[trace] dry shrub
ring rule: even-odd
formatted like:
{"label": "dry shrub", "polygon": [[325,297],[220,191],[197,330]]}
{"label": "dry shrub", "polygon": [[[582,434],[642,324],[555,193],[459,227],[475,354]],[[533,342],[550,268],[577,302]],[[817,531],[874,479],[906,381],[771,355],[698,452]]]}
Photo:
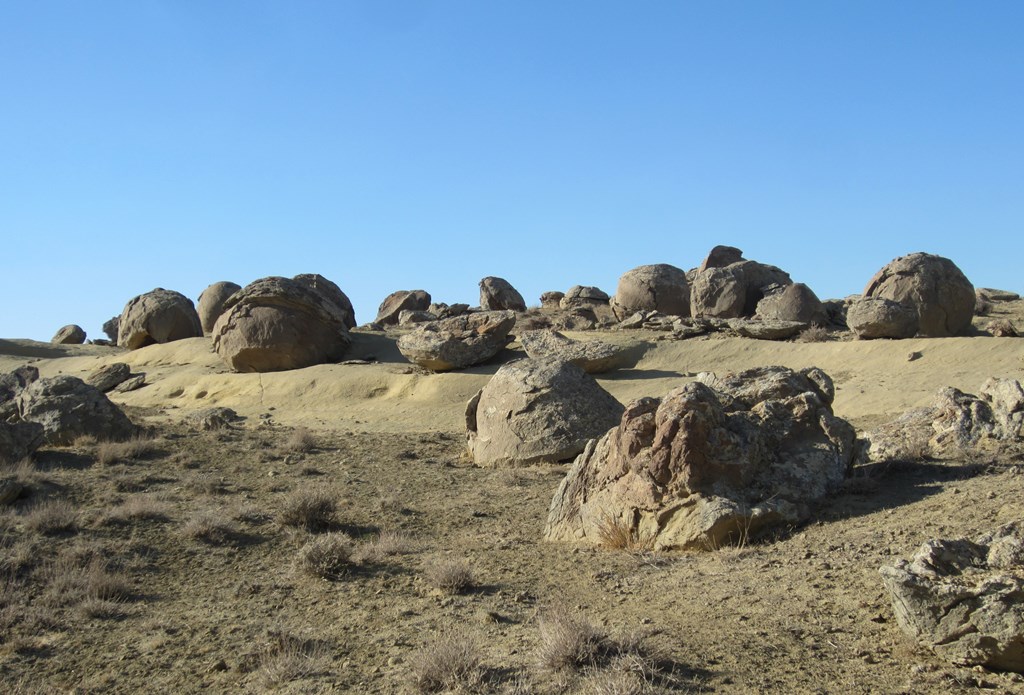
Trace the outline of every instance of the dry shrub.
{"label": "dry shrub", "polygon": [[824,342],[829,339],[829,332],[825,327],[818,325],[813,325],[801,331],[796,340],[802,343],[813,343]]}
{"label": "dry shrub", "polygon": [[633,672],[610,669],[596,671],[590,674],[582,681],[579,692],[591,695],[643,695],[649,690],[650,684]]}
{"label": "dry shrub", "polygon": [[410,661],[410,671],[414,688],[421,693],[454,692],[464,692],[471,693],[480,692],[484,677],[479,645],[476,640],[466,635],[450,631],[445,631],[438,635],[436,639],[422,648],[413,655]]}
{"label": "dry shrub", "polygon": [[0,455],[0,476],[7,477],[12,477],[18,483],[25,487],[30,487],[33,483],[45,482],[45,477],[38,470],[33,460],[29,457],[23,458],[17,461],[10,461]]}
{"label": "dry shrub", "polygon": [[292,493],[286,498],[277,519],[281,525],[300,528],[310,532],[317,532],[331,529],[337,525],[336,513],[337,509],[337,504],[334,496],[324,489],[314,488],[304,488]]}
{"label": "dry shrub", "polygon": [[557,606],[547,610],[539,618],[540,643],[538,649],[538,660],[541,667],[554,671],[566,669],[577,670],[597,663],[602,652],[606,650],[606,636],[583,617],[572,614],[565,607]]}
{"label": "dry shrub", "polygon": [[168,521],[170,505],[165,501],[148,494],[137,494],[129,497],[117,506],[109,510],[101,519],[101,523],[105,525],[114,524],[125,524],[135,521],[149,520],[158,521]]}
{"label": "dry shrub", "polygon": [[124,615],[124,610],[122,605],[116,602],[102,599],[92,598],[87,598],[80,603],[77,608],[78,612],[82,617],[98,619],[109,619],[118,618]]}
{"label": "dry shrub", "polygon": [[337,532],[320,535],[313,538],[302,547],[299,554],[299,564],[302,570],[312,576],[332,580],[338,579],[348,573],[357,562],[353,557],[354,545],[352,539],[346,534]]}
{"label": "dry shrub", "polygon": [[315,675],[324,671],[330,656],[330,651],[324,641],[300,637],[282,632],[272,634],[270,643],[259,653],[259,669],[264,688],[278,687],[301,678]]}
{"label": "dry shrub", "polygon": [[65,499],[52,499],[37,504],[30,508],[25,515],[24,522],[27,528],[43,535],[52,535],[60,533],[76,531],[78,527],[78,511]]}
{"label": "dry shrub", "polygon": [[123,463],[145,457],[158,449],[158,441],[151,437],[137,437],[123,441],[104,441],[96,445],[95,454],[97,462],[103,465],[112,465],[118,463]]}
{"label": "dry shrub", "polygon": [[424,564],[424,576],[428,584],[447,595],[454,595],[464,592],[474,585],[475,579],[471,568],[466,561],[460,558],[431,558]]}
{"label": "dry shrub", "polygon": [[604,513],[598,520],[596,526],[598,544],[602,547],[613,550],[624,550],[632,552],[646,552],[653,549],[655,540],[654,534],[644,534],[633,524],[619,516],[609,513]]}
{"label": "dry shrub", "polygon": [[201,512],[186,523],[182,529],[182,535],[190,539],[213,545],[222,545],[228,543],[237,533],[237,528],[229,521],[223,519],[213,512]]}
{"label": "dry shrub", "polygon": [[105,561],[88,549],[77,548],[58,556],[55,560],[44,567],[41,575],[42,581],[46,584],[47,602],[51,605],[81,605],[89,601],[118,602],[128,600],[131,595],[131,586],[119,575],[110,572]]}
{"label": "dry shrub", "polygon": [[316,436],[306,427],[298,427],[293,430],[288,438],[283,444],[281,448],[286,451],[298,453],[303,453],[311,451],[318,446],[318,441]]}
{"label": "dry shrub", "polygon": [[374,563],[379,562],[388,557],[410,553],[415,550],[415,543],[405,532],[394,530],[382,530],[373,539],[362,544],[356,549],[355,555],[361,562]]}

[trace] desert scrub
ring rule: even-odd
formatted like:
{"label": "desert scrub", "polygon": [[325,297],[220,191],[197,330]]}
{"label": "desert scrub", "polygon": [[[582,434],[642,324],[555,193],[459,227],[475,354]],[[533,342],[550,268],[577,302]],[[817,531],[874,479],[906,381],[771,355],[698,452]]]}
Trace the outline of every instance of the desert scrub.
{"label": "desert scrub", "polygon": [[167,521],[169,517],[170,506],[167,502],[152,495],[143,493],[130,496],[122,502],[105,513],[99,521],[104,525],[112,525],[127,524],[133,521]]}
{"label": "desert scrub", "polygon": [[474,586],[475,580],[472,570],[466,561],[460,558],[435,558],[428,559],[424,564],[423,575],[428,584],[446,595],[454,595],[462,593]]}
{"label": "desert scrub", "polygon": [[323,488],[304,488],[295,491],[287,496],[278,515],[278,520],[281,525],[303,529],[310,532],[317,532],[329,530],[337,525],[336,513],[337,509],[337,503],[333,495]]}
{"label": "desert scrub", "polygon": [[829,338],[829,332],[824,326],[815,325],[807,328],[800,332],[797,338],[797,342],[808,343],[826,342]]}
{"label": "desert scrub", "polygon": [[212,512],[201,512],[184,524],[181,532],[184,537],[212,545],[222,545],[228,543],[237,533],[237,528],[229,521]]}
{"label": "desert scrub", "polygon": [[296,427],[282,445],[282,449],[289,452],[300,453],[304,453],[314,450],[318,445],[318,441],[316,436],[306,427]]}
{"label": "desert scrub", "polygon": [[118,463],[123,463],[144,457],[153,453],[158,449],[158,441],[151,437],[139,437],[121,441],[106,441],[98,443],[95,448],[96,461],[102,465],[112,465]]}
{"label": "desert scrub", "polygon": [[577,670],[596,663],[603,651],[607,650],[606,635],[581,616],[573,615],[565,607],[558,606],[545,610],[538,620],[540,639],[537,654],[538,663],[542,668],[553,671],[566,669]]}
{"label": "desert scrub", "polygon": [[601,547],[612,550],[623,550],[633,552],[646,552],[652,550],[654,546],[655,538],[653,534],[643,533],[630,522],[617,515],[605,513],[598,520],[596,526],[597,542]]}
{"label": "desert scrub", "polygon": [[259,674],[264,688],[269,689],[278,687],[299,679],[316,675],[325,671],[331,652],[323,641],[301,637],[283,632],[271,634],[270,642],[261,651],[258,658],[259,664]]}
{"label": "desert scrub", "polygon": [[24,519],[25,526],[29,529],[43,535],[54,535],[60,533],[68,533],[76,531],[78,527],[78,513],[71,503],[63,499],[51,499],[33,505],[26,513]]}
{"label": "desert scrub", "polygon": [[354,550],[354,544],[351,538],[346,534],[337,532],[316,536],[306,543],[299,552],[299,566],[306,574],[316,577],[331,580],[339,579],[350,572],[352,568],[358,564],[353,558]]}
{"label": "desert scrub", "polygon": [[431,642],[416,652],[410,660],[410,674],[413,687],[417,692],[424,693],[451,692],[457,693],[462,692],[468,693],[479,692],[484,678],[480,649],[475,639],[453,631],[444,631]]}
{"label": "desert scrub", "polygon": [[374,538],[359,545],[355,552],[355,556],[360,562],[373,563],[381,562],[385,558],[414,552],[416,548],[415,542],[404,532],[395,530],[381,530]]}

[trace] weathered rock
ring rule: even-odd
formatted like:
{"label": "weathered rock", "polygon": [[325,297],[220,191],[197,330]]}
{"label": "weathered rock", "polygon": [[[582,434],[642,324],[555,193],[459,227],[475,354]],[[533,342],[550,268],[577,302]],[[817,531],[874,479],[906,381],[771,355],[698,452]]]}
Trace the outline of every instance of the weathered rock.
{"label": "weathered rock", "polygon": [[816,368],[795,372],[783,367],[765,367],[717,379],[712,375],[702,375],[714,388],[699,381],[680,386],[661,399],[643,398],[628,405],[618,426],[585,447],[551,502],[545,535],[548,540],[581,540],[601,544],[610,525],[652,541],[655,548],[713,549],[770,525],[796,523],[808,517],[812,506],[840,485],[859,451],[853,427],[832,413],[830,402],[834,388],[828,376]]}
{"label": "weathered rock", "polygon": [[131,375],[129,364],[117,362],[99,367],[92,372],[85,378],[85,382],[105,393],[110,391],[128,379]]}
{"label": "weathered rock", "polygon": [[431,321],[438,320],[438,317],[427,311],[415,311],[403,310],[399,315],[398,326],[409,326],[423,323]]}
{"label": "weathered rock", "polygon": [[112,345],[117,345],[119,329],[120,316],[115,316],[106,321],[102,326],[102,330],[106,334]]}
{"label": "weathered rock", "polygon": [[351,342],[346,326],[347,313],[335,302],[301,282],[281,277],[268,277],[253,282],[230,297],[213,330],[213,348],[232,369],[239,372],[266,372],[296,369],[341,360]]}
{"label": "weathered rock", "polygon": [[405,310],[414,311],[424,311],[428,309],[431,303],[431,295],[423,290],[401,290],[392,293],[386,297],[379,307],[377,316],[374,323],[386,326],[397,324],[401,312]]}
{"label": "weathered rock", "polygon": [[596,341],[578,341],[570,339],[556,331],[548,330],[520,331],[518,337],[529,358],[540,359],[552,357],[574,364],[590,374],[606,372],[622,366],[629,362],[633,348],[613,345]]}
{"label": "weathered rock", "polygon": [[509,341],[509,332],[515,324],[516,318],[513,311],[497,312],[479,312],[428,323],[398,339],[397,345],[401,353],[410,361],[432,371],[447,371],[464,368],[487,361],[497,355]]}
{"label": "weathered rock", "polygon": [[941,456],[955,458],[970,450],[985,446],[989,442],[1019,442],[1024,436],[1024,390],[1017,380],[990,378],[982,385],[978,397],[950,387],[939,390],[931,406],[910,410],[893,421],[879,426],[865,436],[870,442],[871,460],[882,461],[910,459],[926,456]]}
{"label": "weathered rock", "polygon": [[548,291],[541,294],[540,299],[542,308],[547,309],[559,309],[561,300],[565,297],[565,292],[555,291]]}
{"label": "weathered rock", "polygon": [[926,337],[945,337],[965,334],[970,329],[976,300],[974,287],[955,264],[947,258],[924,253],[914,253],[895,259],[878,271],[865,287],[864,296],[885,298],[915,308],[919,317],[918,333]]}
{"label": "weathered rock", "polygon": [[522,312],[526,310],[525,302],[521,294],[507,281],[501,278],[488,276],[479,281],[480,295],[480,305],[483,310],[488,311],[509,310]]}
{"label": "weathered rock", "polygon": [[53,337],[50,342],[54,344],[81,344],[85,343],[86,337],[86,332],[79,326],[74,324],[70,324],[59,329]]}
{"label": "weathered rock", "polygon": [[45,433],[42,425],[32,422],[9,422],[0,420],[0,462],[14,463],[33,454],[44,442]]}
{"label": "weathered rock", "polygon": [[846,324],[862,339],[875,339],[880,338],[901,339],[912,338],[917,334],[919,321],[916,309],[912,306],[879,297],[862,297],[848,305],[846,313]]}
{"label": "weathered rock", "polygon": [[467,405],[467,426],[469,451],[478,465],[492,467],[517,466],[556,462],[570,459],[583,450],[587,441],[605,432],[617,422],[623,410],[622,405],[579,367],[559,359],[550,357],[539,359],[520,359],[502,366],[483,389]]}
{"label": "weathered rock", "polygon": [[98,389],[73,376],[59,375],[54,377],[39,379],[24,389],[17,397],[19,414],[22,420],[43,425],[46,441],[54,445],[68,445],[82,435],[89,435],[101,440],[123,440],[136,434],[137,429],[118,406],[113,403]]}
{"label": "weathered rock", "polygon": [[39,378],[39,370],[35,367],[28,364],[17,368],[11,372],[0,374],[0,421],[9,420],[18,413],[17,396],[29,385]]}
{"label": "weathered rock", "polygon": [[199,296],[197,312],[204,333],[211,333],[216,322],[223,311],[225,303],[233,294],[241,289],[240,285],[227,281],[212,283]]}
{"label": "weathered rock", "polygon": [[622,275],[619,279],[615,295],[610,301],[614,314],[620,321],[640,311],[652,311],[667,315],[686,317],[690,316],[690,292],[685,271],[669,264],[655,264],[636,267]]}
{"label": "weathered rock", "polygon": [[1019,294],[1011,291],[988,288],[977,288],[976,293],[977,297],[995,303],[1019,300],[1021,298]]}
{"label": "weathered rock", "polygon": [[933,540],[922,545],[909,562],[902,560],[880,569],[883,582],[889,593],[897,622],[907,634],[940,656],[959,666],[980,666],[1000,670],[1024,672],[1024,522],[1016,521],[978,539]]}
{"label": "weathered rock", "polygon": [[697,270],[698,273],[713,268],[723,267],[744,261],[741,250],[735,247],[720,245],[716,245],[709,253]]}
{"label": "weathered rock", "polygon": [[[462,315],[468,312],[470,305],[463,303],[458,303],[449,305],[445,303],[431,303],[425,313],[432,315],[436,319],[444,319]],[[400,316],[399,314],[401,323],[401,313]]]}
{"label": "weathered rock", "polygon": [[345,293],[333,282],[318,274],[298,274],[292,279],[302,284],[313,290],[329,301],[333,303],[343,311],[346,317],[343,323],[348,330],[357,326],[353,305]]}
{"label": "weathered rock", "polygon": [[766,321],[800,322],[806,324],[824,326],[829,322],[827,313],[822,303],[811,289],[803,283],[794,283],[785,286],[779,291],[768,295],[759,301],[756,307],[756,317]]}
{"label": "weathered rock", "polygon": [[589,308],[600,307],[609,305],[609,296],[597,287],[576,285],[569,289],[561,299],[559,303],[561,308],[569,310],[581,308]]}
{"label": "weathered rock", "polygon": [[987,332],[994,337],[1010,337],[1015,338],[1020,336],[1018,331],[1011,321],[1004,319],[1000,319],[989,322],[986,327]]}
{"label": "weathered rock", "polygon": [[758,303],[771,290],[790,284],[791,280],[788,274],[776,267],[759,263],[755,261],[744,260],[724,267],[711,267],[697,273],[690,286],[690,296],[691,316],[698,317],[731,318],[752,317],[756,311]]}
{"label": "weathered rock", "polygon": [[199,317],[191,300],[177,292],[158,288],[129,300],[119,320],[118,345],[132,350],[156,343],[165,343],[186,338],[201,337],[203,332]]}
{"label": "weathered rock", "polygon": [[139,389],[146,385],[146,373],[141,373],[132,376],[114,388],[114,392],[119,393],[125,393]]}
{"label": "weathered rock", "polygon": [[729,328],[742,337],[764,340],[784,340],[794,337],[810,325],[804,322],[794,321],[768,320],[728,319]]}
{"label": "weathered rock", "polygon": [[[25,486],[12,476],[0,478],[0,508],[13,503],[22,495],[25,490]],[[0,437],[4,436],[0,433]]]}
{"label": "weathered rock", "polygon": [[191,413],[183,419],[187,424],[197,429],[205,431],[215,430],[227,428],[237,421],[241,419],[235,411],[229,408],[223,407],[210,407]]}

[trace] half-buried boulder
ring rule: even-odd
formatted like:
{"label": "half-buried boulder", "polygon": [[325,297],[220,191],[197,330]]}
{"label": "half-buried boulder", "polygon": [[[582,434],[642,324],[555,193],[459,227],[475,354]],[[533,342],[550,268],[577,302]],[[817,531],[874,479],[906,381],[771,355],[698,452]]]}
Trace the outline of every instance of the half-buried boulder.
{"label": "half-buried boulder", "polygon": [[109,392],[127,380],[131,375],[129,364],[118,362],[100,366],[92,372],[85,378],[85,382],[105,393]]}
{"label": "half-buried boulder", "polygon": [[814,504],[841,485],[859,449],[853,426],[832,414],[832,379],[816,367],[798,372],[782,367],[763,367],[720,379],[708,374],[667,394],[664,398],[644,398],[628,404],[619,425],[586,447],[562,482],[551,503],[545,534],[548,540],[576,540],[605,544],[610,528],[650,541],[656,549],[713,549],[771,525],[796,523],[808,517]]}
{"label": "half-buried boulder", "polygon": [[529,358],[538,359],[553,357],[575,364],[590,374],[606,372],[622,366],[628,361],[633,348],[613,345],[596,341],[579,341],[573,340],[554,330],[521,331],[518,337]]}
{"label": "half-buried boulder", "polygon": [[801,323],[823,326],[828,323],[828,316],[822,303],[811,289],[805,283],[794,283],[785,286],[779,291],[768,295],[759,301],[756,307],[756,317],[766,321],[803,322]]}
{"label": "half-buried boulder", "polygon": [[397,325],[402,311],[427,311],[431,303],[431,295],[423,290],[399,290],[388,295],[380,305],[374,323],[382,325]]}
{"label": "half-buried boulder", "polygon": [[199,295],[197,311],[204,333],[210,334],[217,320],[223,312],[226,301],[236,292],[241,289],[240,285],[227,281],[212,283]]}
{"label": "half-buried boulder", "polygon": [[72,324],[61,327],[53,337],[50,342],[54,344],[83,344],[86,339],[86,332],[80,326]]}
{"label": "half-buried boulder", "polygon": [[966,539],[933,540],[923,544],[910,561],[902,560],[880,569],[883,582],[890,595],[897,623],[907,634],[940,656],[959,666],[981,666],[998,670],[1024,672],[1024,522],[1017,521],[1006,525],[974,541]]}
{"label": "half-buried boulder", "polygon": [[347,313],[333,301],[299,281],[281,277],[268,277],[253,282],[231,296],[213,330],[213,348],[233,370],[240,372],[267,372],[295,369],[341,360],[351,343],[346,326]]}
{"label": "half-buried boulder", "polygon": [[611,299],[610,303],[617,319],[621,321],[638,312],[655,311],[664,315],[690,317],[690,291],[684,270],[668,264],[639,265],[620,276],[615,294]]}
{"label": "half-buried boulder", "polygon": [[976,294],[973,286],[959,268],[950,260],[940,256],[923,253],[914,253],[893,260],[877,272],[865,288],[863,296],[885,298],[915,308],[919,316],[918,333],[926,337],[942,337],[964,335],[970,328],[976,302]]}
{"label": "half-buried boulder", "polygon": [[67,445],[83,435],[90,435],[99,440],[124,440],[136,434],[137,429],[118,406],[113,403],[98,389],[71,375],[60,375],[53,377],[40,379],[27,386],[18,396],[19,415],[22,420],[42,424],[46,441],[53,445]]}
{"label": "half-buried boulder", "polygon": [[489,467],[521,466],[562,461],[572,458],[582,451],[587,441],[602,434],[615,425],[623,411],[622,405],[579,367],[557,358],[519,359],[502,366],[468,404],[466,414],[469,451],[478,465]]}
{"label": "half-buried boulder", "polygon": [[201,323],[192,301],[178,292],[157,288],[150,292],[137,296],[128,302],[119,319],[117,344],[130,350],[136,349],[157,343],[165,343],[187,338],[200,337],[204,334]]}
{"label": "half-buried boulder", "polygon": [[408,360],[426,369],[439,372],[465,368],[487,361],[499,353],[510,340],[509,333],[516,321],[515,313],[511,311],[496,312],[478,312],[427,323],[398,339],[397,347]]}
{"label": "half-buried boulder", "polygon": [[860,297],[849,304],[846,313],[846,324],[862,339],[872,339],[883,338],[900,339],[913,338],[917,333],[919,320],[916,308],[892,300],[879,297]]}

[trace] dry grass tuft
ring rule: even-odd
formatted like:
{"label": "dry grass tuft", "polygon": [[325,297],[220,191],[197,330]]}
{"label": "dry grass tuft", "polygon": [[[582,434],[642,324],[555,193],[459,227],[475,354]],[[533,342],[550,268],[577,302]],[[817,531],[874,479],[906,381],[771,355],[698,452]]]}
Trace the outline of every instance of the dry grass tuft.
{"label": "dry grass tuft", "polygon": [[381,562],[384,558],[411,553],[415,551],[416,544],[405,532],[394,530],[382,530],[371,540],[361,544],[356,550],[355,556],[360,562],[371,563]]}
{"label": "dry grass tuft", "polygon": [[307,427],[297,427],[291,433],[287,440],[282,444],[281,448],[286,451],[298,453],[305,453],[314,450],[319,444],[316,436]]}
{"label": "dry grass tuft", "polygon": [[228,543],[238,532],[237,528],[229,521],[223,519],[212,512],[201,512],[186,523],[183,527],[181,533],[187,538],[213,545],[223,545]]}
{"label": "dry grass tuft", "polygon": [[420,693],[436,693],[440,692],[467,693],[480,692],[484,677],[479,645],[474,639],[463,634],[446,631],[437,636],[437,638],[414,654],[410,662],[410,668],[413,687]]}
{"label": "dry grass tuft", "polygon": [[431,558],[424,565],[424,577],[428,584],[446,595],[454,595],[462,593],[474,586],[475,580],[472,570],[466,561],[460,558]]}
{"label": "dry grass tuft", "polygon": [[549,609],[539,617],[540,643],[538,649],[538,661],[542,668],[554,671],[566,669],[576,670],[596,664],[601,654],[606,648],[606,636],[583,617],[571,614],[566,608],[560,606]]}
{"label": "dry grass tuft", "polygon": [[111,465],[119,463],[123,463],[142,458],[158,450],[158,441],[151,437],[139,437],[120,442],[106,441],[96,444],[95,455],[97,462],[103,465]]}
{"label": "dry grass tuft", "polygon": [[324,489],[312,488],[304,488],[291,493],[285,500],[282,508],[278,516],[278,520],[281,525],[300,528],[310,532],[318,532],[328,530],[338,525],[336,516],[337,504],[334,496]]}
{"label": "dry grass tuft", "polygon": [[46,479],[37,468],[33,460],[28,457],[15,461],[10,461],[0,455],[0,476],[7,477],[12,477],[18,483],[25,487],[29,487],[35,483],[44,482]]}
{"label": "dry grass tuft", "polygon": [[353,558],[354,546],[352,539],[346,534],[338,532],[320,535],[313,538],[302,547],[299,554],[299,566],[306,573],[312,576],[330,580],[336,580],[349,573],[352,567],[359,563]]}
{"label": "dry grass tuft", "polygon": [[813,325],[801,331],[796,340],[802,343],[815,343],[828,341],[830,336],[829,332],[825,327],[817,325]]}
{"label": "dry grass tuft", "polygon": [[24,518],[25,526],[31,530],[44,535],[54,535],[59,533],[72,532],[76,531],[78,527],[78,511],[65,499],[53,499],[36,504],[27,511]]}
{"label": "dry grass tuft", "polygon": [[642,534],[636,526],[620,516],[606,513],[597,522],[597,541],[600,546],[612,550],[624,550],[632,552],[647,552],[653,550],[655,539],[654,534]]}
{"label": "dry grass tuft", "polygon": [[151,494],[137,494],[129,497],[120,504],[106,512],[100,520],[101,524],[108,525],[127,524],[133,521],[151,520],[156,521],[165,521],[169,520],[170,505],[165,501],[155,497]]}
{"label": "dry grass tuft", "polygon": [[259,669],[263,687],[269,689],[278,687],[302,678],[312,676],[325,671],[331,652],[323,641],[299,637],[284,632],[273,634],[270,642],[259,654]]}

